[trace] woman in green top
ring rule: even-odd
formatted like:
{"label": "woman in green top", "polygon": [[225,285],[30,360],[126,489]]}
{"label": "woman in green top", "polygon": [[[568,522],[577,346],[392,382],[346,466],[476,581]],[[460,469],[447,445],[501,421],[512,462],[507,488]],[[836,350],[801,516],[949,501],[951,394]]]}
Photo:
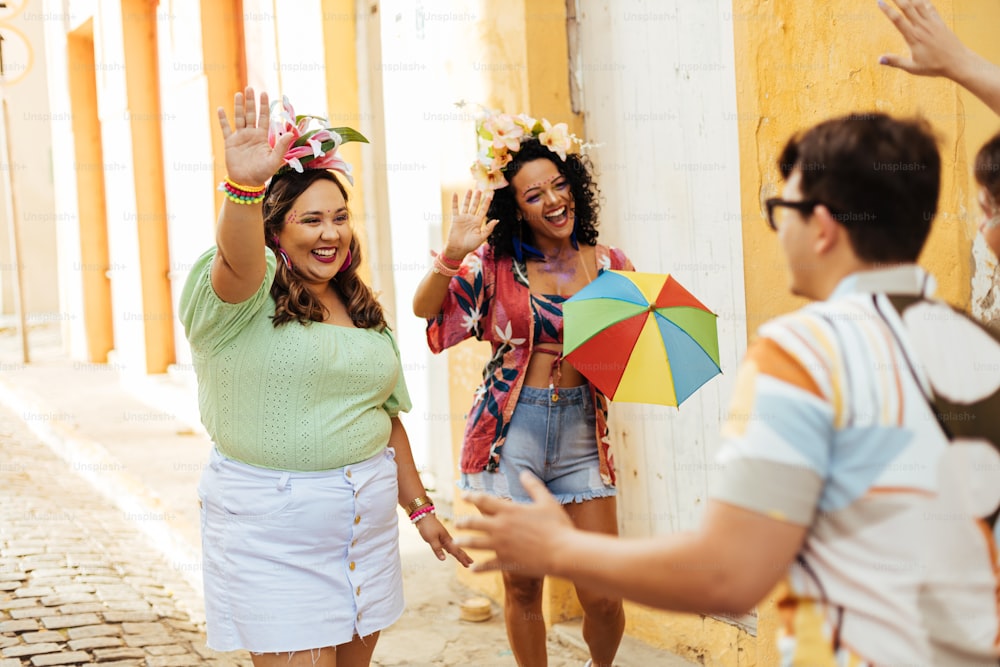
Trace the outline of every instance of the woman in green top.
{"label": "woman in green top", "polygon": [[268,96],[262,93],[258,115],[252,88],[235,95],[234,129],[220,107],[219,120],[225,140],[227,180],[221,187],[226,193],[217,230],[217,245],[196,261],[182,293],[180,309],[197,373],[202,420],[216,445],[200,482],[206,611],[209,647],[222,651],[248,649],[257,667],[276,665],[344,666],[369,664],[379,632],[397,619],[403,608],[396,505],[406,508],[421,535],[442,561],[449,552],[466,567],[472,562],[436,517],[417,473],[399,412],[411,408],[397,349],[378,301],[356,273],[362,253],[352,230],[346,190],[332,169],[351,180],[350,169],[335,153],[343,138],[362,138],[351,130],[307,132],[311,118],[297,118],[287,100],[269,134]]}

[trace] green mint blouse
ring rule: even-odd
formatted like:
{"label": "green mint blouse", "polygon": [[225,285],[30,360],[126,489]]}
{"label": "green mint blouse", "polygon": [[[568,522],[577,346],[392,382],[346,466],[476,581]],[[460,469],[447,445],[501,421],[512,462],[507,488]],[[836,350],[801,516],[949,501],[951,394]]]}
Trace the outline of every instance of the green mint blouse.
{"label": "green mint blouse", "polygon": [[180,297],[180,317],[190,344],[198,383],[199,403],[202,421],[219,451],[229,458],[260,467],[293,471],[316,471],[334,469],[371,458],[388,444],[392,418],[412,407],[402,371],[398,347],[390,330],[360,329],[314,322],[304,325],[293,322],[275,328],[271,320],[276,304],[269,294],[277,265],[273,251],[266,249],[266,276],[255,294],[238,305],[222,301],[211,286],[211,266],[217,250],[212,247],[195,262]]}

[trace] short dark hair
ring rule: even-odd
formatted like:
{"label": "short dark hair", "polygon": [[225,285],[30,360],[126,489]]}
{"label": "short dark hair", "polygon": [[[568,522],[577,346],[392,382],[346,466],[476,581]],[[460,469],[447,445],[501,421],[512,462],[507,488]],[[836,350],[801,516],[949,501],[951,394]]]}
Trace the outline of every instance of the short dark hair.
{"label": "short dark hair", "polygon": [[978,184],[986,190],[995,203],[1000,203],[1000,132],[986,142],[979,150],[975,159],[974,175]]}
{"label": "short dark hair", "polygon": [[[522,141],[520,148],[503,170],[508,184],[525,164],[536,159],[546,159],[552,162],[561,174],[568,179],[574,201],[575,229],[578,242],[591,246],[596,245],[598,236],[599,190],[591,174],[591,164],[588,157],[570,153],[564,162],[558,155],[535,139]],[[488,240],[497,256],[513,256],[513,239],[518,232],[519,222],[517,218],[518,205],[513,187],[509,185],[496,190],[486,218],[499,220]],[[530,230],[525,226],[524,233],[530,236],[524,238],[524,242],[534,245]]]}
{"label": "short dark hair", "polygon": [[801,172],[801,189],[804,200],[815,200],[826,206],[846,229],[854,251],[862,261],[873,263],[915,262],[927,239],[937,208],[940,184],[940,157],[935,136],[926,121],[918,119],[896,119],[882,113],[856,113],[823,122],[789,140],[778,161],[779,170],[786,180],[796,168]]}

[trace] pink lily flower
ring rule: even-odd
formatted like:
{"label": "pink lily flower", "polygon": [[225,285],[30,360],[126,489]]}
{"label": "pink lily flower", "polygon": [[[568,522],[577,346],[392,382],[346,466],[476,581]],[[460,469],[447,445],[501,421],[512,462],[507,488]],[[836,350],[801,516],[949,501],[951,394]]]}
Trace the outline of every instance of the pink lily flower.
{"label": "pink lily flower", "polygon": [[335,151],[329,151],[321,157],[318,157],[309,162],[309,168],[319,168],[335,170],[342,174],[350,183],[353,187],[354,183],[351,165],[338,156]]}
{"label": "pink lily flower", "polygon": [[269,145],[273,148],[279,138],[286,134],[292,134],[294,138],[290,148],[283,157],[286,165],[299,173],[303,173],[305,168],[316,169],[329,169],[341,172],[353,186],[352,167],[335,153],[344,140],[342,135],[330,128],[322,128],[309,135],[309,128],[314,120],[325,123],[326,119],[321,117],[305,115],[296,123],[294,110],[287,97],[283,95],[281,112],[272,110],[272,121],[269,127],[268,136]]}
{"label": "pink lily flower", "polygon": [[307,145],[305,146],[293,146],[284,156],[285,163],[287,164],[299,173],[303,173],[303,168],[299,158],[310,156],[314,153],[313,152],[311,147]]}

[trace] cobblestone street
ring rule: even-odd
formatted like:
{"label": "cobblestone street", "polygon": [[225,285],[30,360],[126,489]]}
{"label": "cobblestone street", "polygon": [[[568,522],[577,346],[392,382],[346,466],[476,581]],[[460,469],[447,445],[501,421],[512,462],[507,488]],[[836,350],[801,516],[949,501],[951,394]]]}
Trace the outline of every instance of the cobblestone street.
{"label": "cobblestone street", "polygon": [[0,654],[0,667],[63,665],[97,662],[108,667],[142,666],[157,667],[193,665],[250,666],[250,658],[232,654],[218,654],[206,648],[202,629],[190,620],[198,597],[187,582],[148,544],[126,513],[110,505],[25,428],[23,422],[5,408],[0,408]]}

